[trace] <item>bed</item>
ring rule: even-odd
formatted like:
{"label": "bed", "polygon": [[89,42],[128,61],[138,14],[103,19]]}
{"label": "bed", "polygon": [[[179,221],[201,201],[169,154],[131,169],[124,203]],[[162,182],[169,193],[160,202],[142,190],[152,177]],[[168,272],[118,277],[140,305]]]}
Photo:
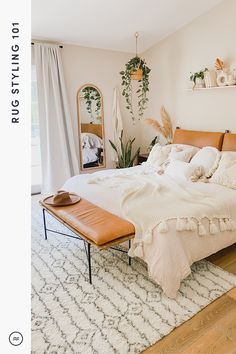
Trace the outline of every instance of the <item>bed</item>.
{"label": "bed", "polygon": [[[174,298],[180,286],[181,281],[191,273],[191,264],[235,243],[236,241],[236,230],[228,230],[216,232],[211,235],[200,236],[197,231],[189,230],[177,231],[175,220],[168,220],[168,231],[164,232],[159,231],[158,227],[153,227],[151,242],[142,243],[143,252],[138,256],[147,263],[150,277],[161,286],[165,294],[170,297]],[[67,191],[74,192],[91,202],[108,211],[120,217],[126,218],[122,204],[122,194],[124,190],[118,185],[108,185],[106,181],[110,178],[111,181],[116,178],[124,178],[124,175],[131,183],[139,175],[143,178],[153,177],[153,168],[143,165],[121,170],[107,170],[101,171],[91,174],[86,174],[72,177],[66,182],[62,188]],[[226,206],[231,218],[236,221],[236,189],[228,188],[218,184],[197,182],[199,183],[194,183],[189,180],[184,182],[176,177],[176,181],[172,182],[169,176],[155,176],[160,183],[175,183],[187,190],[189,188],[194,193],[207,196],[213,200],[217,200],[220,204]],[[200,148],[207,146],[211,146],[223,151],[236,151],[236,134],[211,133],[181,130],[179,129],[175,132],[173,144],[184,144],[196,146]],[[156,204],[156,210],[159,212],[164,206],[159,204],[157,199]],[[207,220],[202,219],[203,226],[208,227]],[[138,207],[145,213],[145,206],[141,205]],[[148,206],[149,201],[148,197],[146,201]]]}
{"label": "bed", "polygon": [[97,165],[102,163],[101,159],[102,159],[103,146],[102,135],[102,125],[100,124],[88,124],[82,123],[81,126],[81,136],[80,134],[81,142],[81,154],[83,166],[85,168],[97,166]]}

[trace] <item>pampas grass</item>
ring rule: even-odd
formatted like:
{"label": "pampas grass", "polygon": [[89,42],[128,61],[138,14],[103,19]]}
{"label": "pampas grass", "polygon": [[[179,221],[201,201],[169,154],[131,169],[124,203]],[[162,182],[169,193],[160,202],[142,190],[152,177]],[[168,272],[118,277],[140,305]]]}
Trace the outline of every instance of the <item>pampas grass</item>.
{"label": "pampas grass", "polygon": [[224,62],[218,58],[217,57],[215,64],[216,71],[217,70],[223,70],[224,66]]}
{"label": "pampas grass", "polygon": [[169,144],[170,142],[171,144],[173,135],[172,126],[171,120],[169,115],[165,109],[163,105],[160,110],[162,125],[156,120],[151,118],[145,119],[145,123],[152,127],[155,130],[166,139]]}

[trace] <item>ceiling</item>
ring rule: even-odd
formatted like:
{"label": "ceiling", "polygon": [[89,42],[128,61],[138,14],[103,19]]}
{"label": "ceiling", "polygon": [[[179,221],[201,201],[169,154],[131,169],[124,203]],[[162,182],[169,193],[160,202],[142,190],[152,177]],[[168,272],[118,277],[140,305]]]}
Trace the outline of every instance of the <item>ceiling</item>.
{"label": "ceiling", "polygon": [[32,0],[32,38],[35,39],[55,41],[57,42],[75,44],[82,46],[99,48],[127,52],[135,52],[135,41],[134,32],[139,31],[138,48],[138,52],[143,52],[165,37],[169,35],[190,22],[197,17],[208,11],[223,0]]}

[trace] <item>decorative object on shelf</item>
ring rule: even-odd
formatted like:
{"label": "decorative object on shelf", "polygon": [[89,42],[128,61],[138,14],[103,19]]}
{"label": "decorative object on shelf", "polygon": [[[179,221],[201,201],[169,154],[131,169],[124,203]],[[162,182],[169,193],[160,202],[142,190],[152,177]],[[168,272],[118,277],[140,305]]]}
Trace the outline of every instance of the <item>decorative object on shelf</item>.
{"label": "decorative object on shelf", "polygon": [[204,75],[207,70],[208,72],[208,68],[205,68],[205,69],[198,72],[193,73],[189,73],[191,74],[190,77],[190,81],[193,81],[194,85],[193,83],[193,89],[196,88],[203,88],[205,84],[204,81]]}
{"label": "decorative object on shelf", "polygon": [[236,81],[236,63],[233,63],[230,67],[230,71],[233,76],[233,80],[234,78]]}
{"label": "decorative object on shelf", "polygon": [[224,68],[224,63],[221,59],[217,58],[215,64],[215,69],[218,70],[223,70]]}
{"label": "decorative object on shelf", "polygon": [[218,73],[216,81],[217,81],[217,85],[220,86],[226,86],[228,81],[228,77],[227,73],[226,73],[222,71],[223,72]]}
{"label": "decorative object on shelf", "polygon": [[135,140],[135,138],[134,137],[131,141],[130,137],[126,143],[126,145],[123,141],[123,129],[121,132],[121,136],[119,137],[120,143],[120,154],[118,150],[118,149],[110,139],[109,141],[113,149],[116,151],[118,159],[117,166],[115,167],[120,168],[125,168],[132,167],[134,163],[135,159],[136,159],[140,152],[140,146],[137,150],[133,156],[132,158],[132,146]]}
{"label": "decorative object on shelf", "polygon": [[207,70],[204,74],[205,87],[208,88],[217,86],[216,78],[216,74],[215,70]]}
{"label": "decorative object on shelf", "polygon": [[161,135],[166,139],[168,144],[172,142],[173,134],[172,125],[171,120],[169,115],[165,109],[163,105],[160,110],[162,125],[156,120],[151,118],[145,119],[145,123],[146,123],[152,127]]}
{"label": "decorative object on shelf", "polygon": [[150,152],[152,150],[153,146],[157,144],[158,142],[159,144],[160,138],[159,136],[155,136],[154,139],[153,139],[148,147],[148,151]]}
{"label": "decorative object on shelf", "polygon": [[236,83],[236,79],[233,77],[235,76],[234,73],[230,73],[227,78],[227,85],[230,86],[235,85]]}
{"label": "decorative object on shelf", "polygon": [[136,92],[138,95],[138,111],[139,119],[141,119],[143,115],[144,111],[147,107],[148,100],[147,95],[148,90],[149,92],[149,75],[151,70],[146,64],[145,60],[139,57],[137,51],[137,44],[138,34],[136,31],[135,35],[136,39],[136,56],[129,60],[125,65],[125,70],[120,72],[122,79],[121,85],[125,87],[123,88],[122,94],[125,98],[127,104],[126,107],[130,112],[133,121],[135,121],[135,116],[133,108],[132,91],[132,84],[131,80],[138,80],[139,85]]}

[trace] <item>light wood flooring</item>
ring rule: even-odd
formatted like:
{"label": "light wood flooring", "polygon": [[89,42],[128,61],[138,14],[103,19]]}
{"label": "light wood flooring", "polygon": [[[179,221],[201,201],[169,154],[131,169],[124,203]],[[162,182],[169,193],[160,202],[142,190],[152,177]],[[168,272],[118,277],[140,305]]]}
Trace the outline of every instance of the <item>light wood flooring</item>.
{"label": "light wood flooring", "polygon": [[[236,354],[236,287],[209,305],[189,320],[175,329],[168,335],[143,352],[143,354],[228,354]],[[232,273],[236,274],[236,245],[234,245],[207,258],[207,259],[216,265]]]}

